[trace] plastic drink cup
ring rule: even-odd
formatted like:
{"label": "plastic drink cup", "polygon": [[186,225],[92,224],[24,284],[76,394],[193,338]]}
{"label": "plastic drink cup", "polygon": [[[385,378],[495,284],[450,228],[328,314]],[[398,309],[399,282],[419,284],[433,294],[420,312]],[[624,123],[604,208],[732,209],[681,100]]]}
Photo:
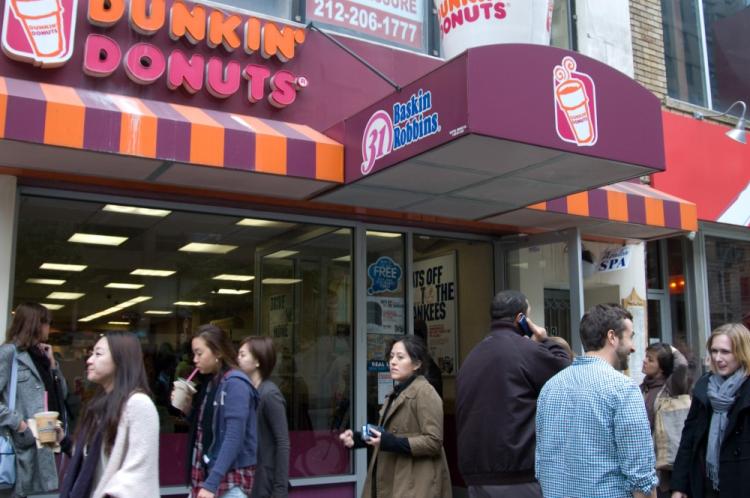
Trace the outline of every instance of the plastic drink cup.
{"label": "plastic drink cup", "polygon": [[173,382],[172,406],[184,412],[187,412],[190,406],[192,400],[192,396],[197,392],[194,382],[181,378],[179,378]]}
{"label": "plastic drink cup", "polygon": [[34,416],[37,428],[38,439],[42,444],[56,443],[57,439],[57,430],[59,413],[55,411],[45,411],[36,413]]}

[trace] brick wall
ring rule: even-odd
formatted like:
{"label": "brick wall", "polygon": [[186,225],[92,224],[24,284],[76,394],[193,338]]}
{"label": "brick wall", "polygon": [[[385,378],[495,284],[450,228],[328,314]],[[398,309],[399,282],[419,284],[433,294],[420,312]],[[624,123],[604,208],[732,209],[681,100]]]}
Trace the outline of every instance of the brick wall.
{"label": "brick wall", "polygon": [[661,0],[630,0],[630,10],[634,66],[634,79],[650,90],[659,98],[663,100],[667,94],[667,88],[666,71],[664,59],[664,50],[661,7]]}

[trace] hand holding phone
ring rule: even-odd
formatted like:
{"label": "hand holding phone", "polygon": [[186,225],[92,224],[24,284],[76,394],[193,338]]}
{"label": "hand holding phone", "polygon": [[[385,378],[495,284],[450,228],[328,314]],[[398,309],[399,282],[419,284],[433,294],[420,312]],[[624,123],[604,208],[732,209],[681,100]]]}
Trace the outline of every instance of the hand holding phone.
{"label": "hand holding phone", "polygon": [[362,439],[366,441],[372,438],[375,435],[371,432],[373,429],[379,433],[384,432],[384,428],[373,424],[366,424],[362,426]]}
{"label": "hand holding phone", "polygon": [[528,320],[525,314],[521,313],[518,320],[518,324],[519,328],[523,334],[528,337],[532,337],[533,333],[529,325]]}

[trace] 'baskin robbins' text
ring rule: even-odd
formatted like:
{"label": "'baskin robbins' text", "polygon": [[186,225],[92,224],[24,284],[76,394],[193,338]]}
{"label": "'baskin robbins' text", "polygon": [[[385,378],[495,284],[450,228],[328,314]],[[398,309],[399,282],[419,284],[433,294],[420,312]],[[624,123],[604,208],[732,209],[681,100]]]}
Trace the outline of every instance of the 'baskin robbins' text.
{"label": "'baskin robbins' text", "polygon": [[432,109],[432,96],[431,91],[424,91],[420,88],[417,93],[411,95],[408,101],[394,103],[392,110],[394,133],[394,140],[393,149],[399,149],[436,133],[440,131],[439,112],[426,113]]}

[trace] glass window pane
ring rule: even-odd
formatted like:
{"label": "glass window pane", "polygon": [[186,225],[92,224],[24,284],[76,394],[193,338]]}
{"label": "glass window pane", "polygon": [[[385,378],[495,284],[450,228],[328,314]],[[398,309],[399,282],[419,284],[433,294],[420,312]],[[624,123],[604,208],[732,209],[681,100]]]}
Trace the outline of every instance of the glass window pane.
{"label": "glass window pane", "polygon": [[247,11],[259,13],[284,19],[291,19],[292,13],[293,0],[275,0],[271,1],[265,0],[195,0],[196,3],[204,3],[210,5],[223,5]]}
{"label": "glass window pane", "polygon": [[750,97],[750,54],[747,49],[750,45],[750,3],[746,0],[704,1],[703,5],[706,39],[706,48],[708,59],[713,108],[722,111],[737,99],[747,102]]}
{"label": "glass window pane", "polygon": [[699,21],[697,0],[662,0],[662,9],[663,32],[667,78],[668,93],[671,97],[698,105],[706,105],[705,81],[701,43],[702,36]]}
{"label": "glass window pane", "polygon": [[710,321],[712,330],[723,324],[733,322],[742,322],[744,317],[750,323],[750,266],[750,242],[713,237],[706,237],[706,254],[709,304],[710,308]]}
{"label": "glass window pane", "polygon": [[551,39],[550,44],[556,47],[566,49],[573,49],[572,44],[570,10],[570,0],[555,0],[551,26]]}
{"label": "glass window pane", "polygon": [[646,266],[647,288],[652,289],[664,289],[662,274],[660,250],[660,245],[658,241],[649,241],[646,246]]}

